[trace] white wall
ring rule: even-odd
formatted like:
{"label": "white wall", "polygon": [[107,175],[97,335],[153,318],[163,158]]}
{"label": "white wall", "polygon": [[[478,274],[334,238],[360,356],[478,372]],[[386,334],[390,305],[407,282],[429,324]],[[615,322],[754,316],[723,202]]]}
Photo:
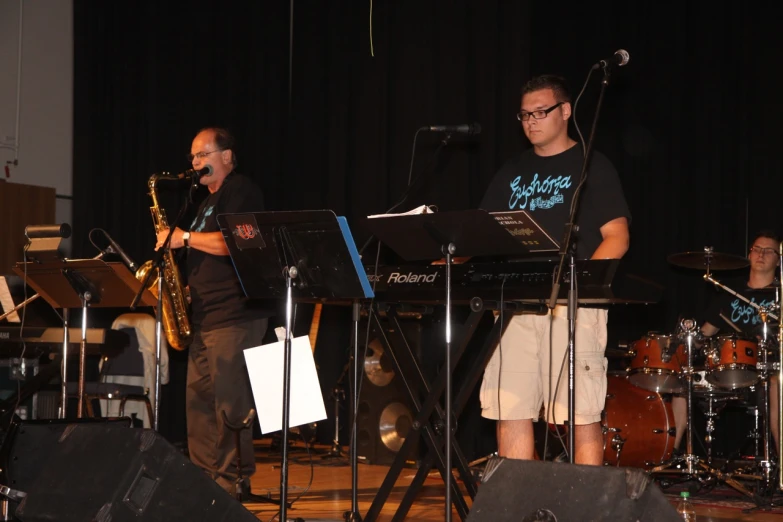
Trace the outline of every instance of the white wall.
{"label": "white wall", "polygon": [[[0,0],[0,177],[6,179],[5,167],[8,161],[18,160],[18,166],[10,165],[10,182],[41,186],[54,187],[59,196],[73,196],[72,169],[73,135],[73,0]],[[72,223],[71,200],[57,198],[57,223]],[[19,67],[20,10],[21,14],[21,77],[17,74]],[[20,96],[19,105],[19,130],[17,135],[17,92]],[[68,252],[71,244],[65,241],[63,246]],[[21,79],[21,90],[16,88]],[[9,149],[18,145],[17,150]]]}

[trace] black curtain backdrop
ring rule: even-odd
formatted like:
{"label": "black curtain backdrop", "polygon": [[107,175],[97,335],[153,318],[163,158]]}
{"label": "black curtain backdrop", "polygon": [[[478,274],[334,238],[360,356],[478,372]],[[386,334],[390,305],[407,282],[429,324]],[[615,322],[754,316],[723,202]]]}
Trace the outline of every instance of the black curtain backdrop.
{"label": "black curtain backdrop", "polygon": [[[633,214],[628,265],[665,286],[664,300],[654,305],[613,306],[610,313],[610,345],[639,338],[650,330],[672,332],[679,316],[698,318],[715,288],[702,280],[703,272],[673,267],[666,262],[667,255],[713,246],[717,252],[744,255],[755,230],[780,227],[781,158],[779,153],[781,105],[775,73],[781,49],[776,17],[747,4],[716,11],[714,3],[688,2],[675,9],[652,3],[603,2],[575,5],[519,1],[349,1],[189,2],[186,7],[164,2],[75,2],[74,255],[91,258],[96,253],[86,237],[93,227],[105,228],[138,261],[152,258],[154,237],[145,182],[153,172],[186,170],[191,137],[204,125],[228,126],[237,136],[240,171],[253,176],[264,190],[269,210],[330,209],[349,218],[359,245],[370,236],[361,226],[361,217],[389,209],[406,190],[414,133],[423,125],[480,122],[483,132],[475,138],[455,137],[433,160],[442,135],[426,132],[418,136],[413,174],[425,180],[400,211],[425,202],[450,210],[476,207],[497,168],[527,145],[516,118],[520,86],[535,73],[557,73],[568,77],[575,96],[587,78],[591,65],[622,47],[630,51],[630,64],[615,71],[606,90],[594,145],[616,164]],[[592,74],[577,107],[577,120],[585,138],[589,135],[603,73]],[[183,191],[163,190],[160,197],[172,221],[185,199]]]}

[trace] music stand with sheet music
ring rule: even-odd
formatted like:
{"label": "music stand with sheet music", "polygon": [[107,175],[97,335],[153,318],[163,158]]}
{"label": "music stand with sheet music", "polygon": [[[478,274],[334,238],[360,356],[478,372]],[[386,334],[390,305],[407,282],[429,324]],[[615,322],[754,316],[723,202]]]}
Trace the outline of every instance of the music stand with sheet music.
{"label": "music stand with sheet music", "polygon": [[[77,417],[81,418],[83,414],[85,369],[88,317],[88,307],[127,307],[132,301],[141,284],[123,263],[115,262],[107,263],[99,259],[67,260],[38,263],[30,261],[18,263],[12,270],[18,275],[24,278],[29,286],[53,307],[63,309],[63,321],[62,392],[60,418],[66,418],[67,394],[67,355],[70,338],[68,320],[68,309],[73,308],[82,308],[82,332],[79,356],[78,398]],[[155,306],[156,300],[149,291],[145,291],[142,302],[146,306]]]}
{"label": "music stand with sheet music", "polygon": [[412,215],[384,215],[365,219],[364,224],[379,240],[408,261],[435,260],[445,258],[446,274],[445,365],[446,380],[445,396],[445,473],[445,520],[449,522],[452,517],[451,485],[452,477],[451,439],[452,433],[452,388],[451,377],[454,369],[451,360],[451,268],[454,255],[469,257],[490,256],[507,256],[524,257],[558,250],[558,244],[524,211],[502,212],[495,216],[481,209]]}
{"label": "music stand with sheet music", "polygon": [[268,299],[285,298],[286,308],[283,368],[283,399],[280,521],[286,522],[288,467],[288,444],[292,324],[292,303],[295,296],[300,299],[329,299],[352,300],[354,304],[354,395],[352,399],[352,433],[351,442],[352,478],[352,511],[346,514],[346,520],[359,520],[357,492],[358,488],[356,430],[356,405],[358,401],[358,316],[359,300],[373,298],[373,293],[346,220],[329,210],[219,214],[217,219],[239,279],[245,293],[249,298]]}

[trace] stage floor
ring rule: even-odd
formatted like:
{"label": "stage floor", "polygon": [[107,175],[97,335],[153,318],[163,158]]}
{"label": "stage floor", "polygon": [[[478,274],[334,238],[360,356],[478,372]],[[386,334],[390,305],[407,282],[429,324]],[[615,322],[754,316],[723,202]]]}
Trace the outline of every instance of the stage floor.
{"label": "stage floor", "polygon": [[[351,469],[347,458],[324,458],[328,453],[328,447],[316,447],[311,463],[303,444],[296,444],[289,452],[288,500],[294,504],[288,511],[288,519],[298,517],[307,522],[328,520],[342,522],[344,512],[350,511],[352,502]],[[783,518],[783,509],[779,508],[769,511],[755,509],[751,500],[731,489],[720,486],[708,493],[696,494],[692,498],[699,521],[741,521],[780,522]],[[256,440],[257,470],[251,481],[252,493],[256,495],[267,495],[279,500],[281,454],[270,450],[270,439]],[[437,472],[432,472],[425,481],[418,497],[409,511],[406,520],[427,522],[444,520],[444,483]],[[388,471],[388,466],[358,464],[358,512],[363,520]],[[391,521],[416,472],[416,468],[404,468],[378,518],[380,522]],[[245,507],[257,516],[259,520],[270,521],[277,514],[279,507],[271,503],[245,502]],[[663,491],[672,504],[676,504],[681,487]],[[774,498],[779,504],[783,504],[783,496],[779,495]],[[460,520],[457,512],[453,511],[452,520]]]}

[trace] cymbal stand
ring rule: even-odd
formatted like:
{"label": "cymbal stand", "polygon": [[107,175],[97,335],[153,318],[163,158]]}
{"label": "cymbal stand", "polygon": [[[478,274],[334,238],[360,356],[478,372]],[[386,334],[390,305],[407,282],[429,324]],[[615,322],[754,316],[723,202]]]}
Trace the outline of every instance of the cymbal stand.
{"label": "cymbal stand", "polygon": [[[693,432],[692,428],[693,400],[693,343],[697,328],[694,320],[687,319],[682,321],[680,327],[686,335],[687,366],[681,370],[686,384],[686,417],[688,421],[686,428],[686,449],[684,454],[674,457],[667,462],[653,468],[650,473],[664,473],[671,472],[682,473],[688,475],[694,475],[697,473],[696,466],[698,463],[698,457],[693,454]],[[676,468],[676,471],[671,470],[670,468]]]}
{"label": "cymbal stand", "polygon": [[[778,363],[778,422],[779,444],[777,449],[779,462],[783,455],[783,437],[780,436],[783,434],[783,356],[780,356],[783,352],[783,323],[779,321],[778,344],[778,353],[781,359]],[[783,489],[783,466],[779,465],[778,480],[777,489]],[[779,280],[783,282],[783,263],[778,262],[779,274]],[[778,251],[779,261],[783,256],[783,241],[779,245],[779,253]],[[776,302],[780,308],[782,296],[778,293],[776,296]]]}
{"label": "cymbal stand", "polygon": [[773,443],[771,431],[770,382],[772,374],[772,368],[768,357],[771,346],[768,325],[768,318],[772,315],[771,312],[777,305],[759,307],[759,313],[762,323],[762,337],[759,343],[759,350],[762,360],[757,366],[760,371],[763,401],[761,405],[764,413],[763,448],[763,458],[758,464],[765,487],[765,491],[772,492],[775,488],[773,484],[775,463],[772,454],[771,448]]}
{"label": "cymbal stand", "polygon": [[705,462],[701,462],[699,458],[693,451],[693,375],[694,371],[693,362],[693,353],[694,341],[702,336],[694,319],[683,319],[680,325],[681,333],[680,337],[686,339],[687,367],[682,369],[686,384],[686,417],[688,421],[686,429],[686,450],[684,454],[672,457],[669,461],[657,466],[650,470],[650,474],[680,474],[689,479],[696,479],[702,482],[707,482],[714,477],[747,496],[754,497],[753,493],[734,479],[732,475],[713,468]]}
{"label": "cymbal stand", "polygon": [[[715,417],[717,417],[717,413],[714,408],[715,398],[712,396],[708,396],[708,407],[707,412],[705,412],[706,421],[705,436],[707,462],[711,464],[712,462],[712,449],[713,437],[712,433],[714,432],[715,424]],[[690,428],[690,421],[689,426]]]}

